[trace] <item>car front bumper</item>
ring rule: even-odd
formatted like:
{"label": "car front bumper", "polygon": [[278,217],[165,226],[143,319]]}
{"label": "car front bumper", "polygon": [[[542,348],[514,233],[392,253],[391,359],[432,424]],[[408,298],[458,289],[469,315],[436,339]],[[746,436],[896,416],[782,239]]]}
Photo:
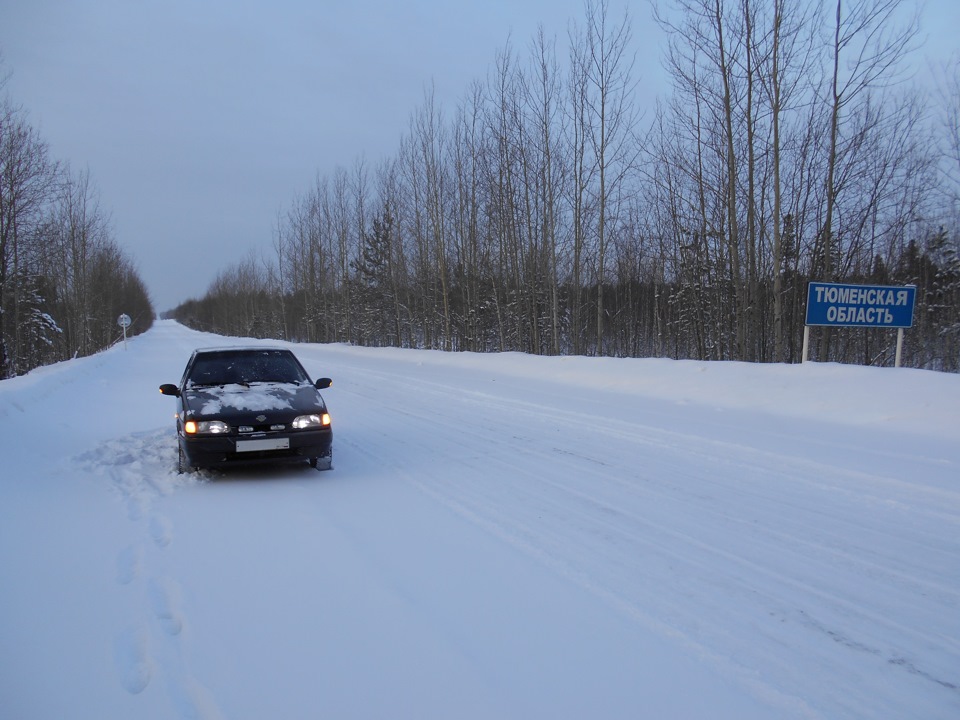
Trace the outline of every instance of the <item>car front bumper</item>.
{"label": "car front bumper", "polygon": [[[228,435],[224,436],[188,436],[180,432],[179,441],[187,465],[198,468],[208,468],[259,463],[273,463],[291,462],[330,457],[332,446],[332,429],[326,429],[276,433],[256,433],[251,436]],[[287,447],[280,447],[285,439]]]}

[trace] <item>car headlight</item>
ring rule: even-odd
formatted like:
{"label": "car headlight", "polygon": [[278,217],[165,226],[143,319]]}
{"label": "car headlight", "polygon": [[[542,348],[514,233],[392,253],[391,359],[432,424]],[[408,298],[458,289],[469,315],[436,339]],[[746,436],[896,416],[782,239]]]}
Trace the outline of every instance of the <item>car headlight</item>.
{"label": "car headlight", "polygon": [[224,434],[229,433],[230,429],[229,425],[222,421],[215,420],[211,421],[187,421],[184,425],[184,432],[189,435],[200,434]]}
{"label": "car headlight", "polygon": [[331,423],[330,415],[326,413],[321,414],[314,414],[299,416],[295,418],[292,424],[293,428],[299,430],[313,428],[328,427]]}

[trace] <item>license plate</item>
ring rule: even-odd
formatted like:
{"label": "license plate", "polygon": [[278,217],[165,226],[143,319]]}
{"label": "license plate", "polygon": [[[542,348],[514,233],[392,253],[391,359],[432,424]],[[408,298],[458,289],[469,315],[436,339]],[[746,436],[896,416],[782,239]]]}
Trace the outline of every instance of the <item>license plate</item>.
{"label": "license plate", "polygon": [[236,452],[247,452],[277,450],[282,450],[289,449],[289,438],[283,438],[281,439],[264,439],[241,441],[236,441]]}

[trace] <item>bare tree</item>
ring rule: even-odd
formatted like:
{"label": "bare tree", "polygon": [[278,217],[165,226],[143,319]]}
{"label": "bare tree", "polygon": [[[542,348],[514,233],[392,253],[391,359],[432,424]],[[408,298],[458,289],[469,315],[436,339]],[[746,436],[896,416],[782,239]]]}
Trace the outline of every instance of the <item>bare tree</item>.
{"label": "bare tree", "polygon": [[941,157],[940,166],[943,190],[946,200],[951,207],[951,213],[960,217],[960,53],[955,53],[938,74],[937,93],[940,109],[937,119],[940,153]]}
{"label": "bare tree", "polygon": [[584,353],[585,327],[583,308],[584,271],[588,226],[591,212],[589,190],[593,182],[594,166],[588,154],[589,144],[589,70],[587,46],[583,42],[581,29],[574,23],[569,32],[570,49],[567,114],[565,144],[569,173],[565,194],[569,208],[572,249],[569,283],[570,287],[571,343],[573,354],[579,355]]}
{"label": "bare tree", "polygon": [[4,98],[0,103],[0,379],[22,371],[17,359],[22,349],[18,333],[21,326],[21,290],[26,289],[12,280],[17,277],[28,277],[27,261],[31,244],[36,242],[46,205],[52,198],[56,188],[57,165],[49,159],[47,147],[36,131],[27,121],[23,111]]}
{"label": "bare tree", "polygon": [[98,255],[112,240],[106,215],[100,208],[99,191],[95,188],[88,169],[74,176],[66,175],[57,200],[52,222],[54,255],[56,263],[55,276],[61,279],[61,291],[66,303],[66,315],[63,319],[65,335],[73,354],[88,355],[102,347],[95,336],[94,321],[97,300],[91,280],[95,261]]}
{"label": "bare tree", "polygon": [[611,229],[619,219],[618,215],[626,188],[625,179],[632,169],[638,152],[635,133],[637,115],[633,99],[636,83],[632,76],[635,58],[630,54],[631,22],[626,10],[619,21],[611,18],[608,0],[586,0],[586,24],[583,40],[585,54],[581,58],[586,86],[587,136],[597,179],[596,198],[597,213],[596,236],[597,240],[596,267],[596,353],[603,354],[605,309],[604,300],[604,286],[606,282],[606,259]]}
{"label": "bare tree", "polygon": [[817,5],[807,6],[782,0],[774,0],[765,19],[766,31],[762,37],[761,62],[758,77],[763,88],[770,117],[773,202],[771,225],[773,241],[772,255],[774,360],[780,363],[784,358],[784,330],[783,285],[785,260],[789,252],[784,243],[783,178],[784,134],[782,128],[782,119],[798,97],[802,101],[802,94],[799,90],[803,78],[809,71],[812,55]]}
{"label": "bare tree", "polygon": [[841,159],[841,128],[847,108],[879,87],[890,85],[899,78],[900,64],[911,50],[918,31],[916,15],[906,24],[898,25],[896,21],[904,4],[903,0],[854,0],[847,6],[840,0],[836,0],[836,10],[831,28],[830,52],[831,56],[829,87],[825,99],[830,114],[825,185],[826,202],[820,231],[818,257],[822,259],[822,276],[826,281],[834,278],[835,267],[834,211],[837,199],[837,169]]}
{"label": "bare tree", "polygon": [[442,330],[440,347],[445,350],[451,350],[453,346],[451,296],[448,262],[448,238],[447,219],[445,210],[448,192],[446,167],[447,137],[441,109],[436,103],[434,92],[431,88],[426,94],[423,106],[414,121],[414,140],[420,169],[422,173],[424,210],[427,250],[425,257],[429,258],[435,280],[439,286],[440,306],[442,314]]}
{"label": "bare tree", "polygon": [[540,26],[532,46],[532,68],[524,88],[524,95],[534,131],[530,135],[530,145],[536,150],[534,174],[536,207],[538,216],[533,223],[538,231],[540,250],[545,260],[543,273],[549,285],[550,353],[560,354],[561,328],[559,310],[560,305],[559,278],[559,234],[561,198],[560,193],[564,179],[559,142],[562,128],[558,127],[562,117],[559,111],[561,85],[554,44],[546,38],[544,30]]}
{"label": "bare tree", "polygon": [[484,147],[483,106],[485,89],[481,83],[475,81],[470,87],[466,97],[458,109],[453,128],[452,149],[452,179],[456,200],[453,204],[452,217],[455,256],[454,273],[459,293],[459,302],[462,308],[462,345],[465,349],[476,352],[487,350],[486,337],[488,330],[484,309],[491,299],[489,289],[484,282],[484,267],[489,265],[487,244],[483,242],[482,233],[483,226],[482,207]]}

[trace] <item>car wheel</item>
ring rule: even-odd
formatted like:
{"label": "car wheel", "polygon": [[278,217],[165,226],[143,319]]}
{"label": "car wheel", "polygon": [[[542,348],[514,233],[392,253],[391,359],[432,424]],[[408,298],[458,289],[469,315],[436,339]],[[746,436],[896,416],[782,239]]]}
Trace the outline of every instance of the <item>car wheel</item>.
{"label": "car wheel", "polygon": [[178,474],[182,474],[192,472],[193,468],[187,463],[186,457],[181,446],[180,446],[178,442]]}
{"label": "car wheel", "polygon": [[310,458],[309,461],[310,467],[321,471],[332,470],[332,454],[325,457],[319,458]]}

